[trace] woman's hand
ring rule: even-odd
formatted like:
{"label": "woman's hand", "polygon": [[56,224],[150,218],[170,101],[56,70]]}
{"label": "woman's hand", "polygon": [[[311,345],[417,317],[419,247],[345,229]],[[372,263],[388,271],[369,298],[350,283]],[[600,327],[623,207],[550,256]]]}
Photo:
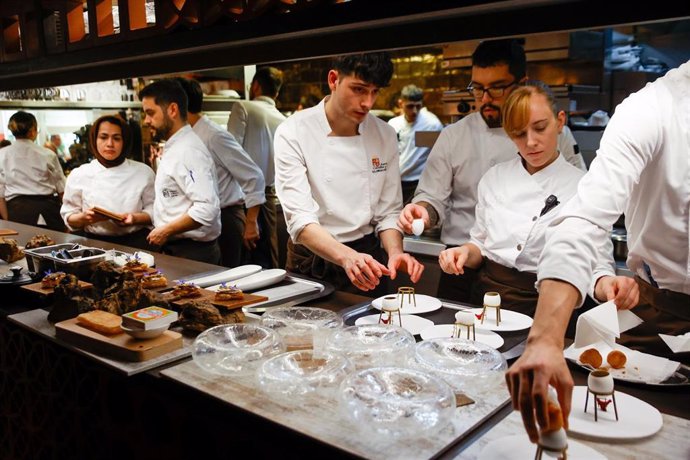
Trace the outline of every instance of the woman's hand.
{"label": "woman's hand", "polygon": [[443,271],[449,274],[460,275],[464,274],[464,267],[469,255],[469,248],[464,245],[463,246],[446,249],[439,254],[439,264]]}

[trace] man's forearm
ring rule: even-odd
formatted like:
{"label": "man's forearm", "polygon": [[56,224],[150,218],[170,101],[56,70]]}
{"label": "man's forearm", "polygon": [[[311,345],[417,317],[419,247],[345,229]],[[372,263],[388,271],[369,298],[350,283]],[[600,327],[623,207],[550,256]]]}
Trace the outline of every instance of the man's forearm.
{"label": "man's forearm", "polygon": [[166,232],[168,237],[182,233],[199,228],[203,225],[192,219],[189,215],[185,213],[183,215],[167,224],[166,226]]}
{"label": "man's forearm", "polygon": [[246,213],[246,217],[247,225],[251,224],[255,225],[257,221],[259,212],[261,205],[257,205],[247,209]]}
{"label": "man's forearm", "polygon": [[347,246],[339,242],[319,224],[312,223],[303,228],[298,237],[298,243],[307,247],[311,252],[324,259],[341,266],[346,255],[355,251]]}
{"label": "man's forearm", "polygon": [[384,249],[389,257],[396,254],[403,252],[403,240],[402,236],[400,232],[394,229],[388,229],[380,232],[378,236]]}
{"label": "man's forearm", "polygon": [[566,282],[546,279],[540,283],[538,302],[533,324],[528,337],[528,344],[541,343],[547,342],[557,345],[560,349],[564,348],[564,338],[566,329],[574,308],[579,305],[580,295],[578,290],[572,285]]}
{"label": "man's forearm", "polygon": [[425,208],[429,216],[429,224],[431,228],[437,225],[439,221],[439,214],[437,210],[429,203],[425,201],[421,201],[416,203],[414,203]]}

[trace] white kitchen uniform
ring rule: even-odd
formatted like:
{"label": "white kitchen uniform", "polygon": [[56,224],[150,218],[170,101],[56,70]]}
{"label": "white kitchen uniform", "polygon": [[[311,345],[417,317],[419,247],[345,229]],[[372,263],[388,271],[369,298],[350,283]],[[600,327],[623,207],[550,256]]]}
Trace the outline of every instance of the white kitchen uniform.
{"label": "white kitchen uniform", "polygon": [[29,139],[17,139],[10,145],[0,150],[0,197],[4,197],[8,201],[18,196],[32,195],[37,196],[45,196],[62,193],[65,187],[65,177],[56,154],[48,149],[39,146]]}
{"label": "white kitchen uniform", "polygon": [[291,238],[296,242],[299,234],[305,226],[311,223],[319,223],[338,241],[342,243],[354,241],[369,234],[397,227],[397,219],[401,209],[401,186],[398,165],[397,141],[393,128],[383,121],[370,114],[359,124],[359,136],[342,137],[328,136],[332,131],[325,113],[326,98],[317,106],[295,113],[278,128],[275,139],[276,153],[276,186]]}
{"label": "white kitchen uniform", "polygon": [[215,163],[217,176],[220,204],[221,209],[228,206],[245,204],[249,208],[265,203],[265,182],[262,172],[231,134],[210,120],[204,115],[196,123],[192,129],[206,145]]}
{"label": "white kitchen uniform", "polygon": [[[516,269],[520,271],[536,273],[538,261],[544,247],[546,230],[549,225],[559,214],[565,203],[577,193],[577,184],[585,173],[567,162],[560,154],[555,161],[545,168],[531,175],[527,172],[520,157],[492,167],[482,178],[478,187],[478,201],[476,209],[476,221],[471,231],[471,242],[480,248],[482,255],[504,266]],[[599,254],[599,263],[594,274],[594,280],[604,275],[615,275],[612,253],[612,243],[609,237],[602,245]],[[541,216],[541,212],[545,207],[545,201],[552,194],[561,203]]]}
{"label": "white kitchen uniform", "polygon": [[585,172],[588,171],[583,157],[579,152],[579,148],[576,140],[572,132],[568,126],[564,125],[561,132],[558,137],[558,149],[567,161],[569,163]]}
{"label": "white kitchen uniform", "polygon": [[[155,175],[150,167],[142,163],[127,159],[121,165],[107,168],[95,159],[75,169],[71,172],[67,179],[63,201],[60,213],[65,223],[70,230],[77,230],[69,225],[68,220],[69,216],[97,206],[119,214],[126,214],[143,212],[152,215],[155,195],[154,183]],[[141,225],[121,226],[110,220],[106,220],[84,227],[85,231],[96,235],[115,236],[126,235],[140,230],[145,227]]]}
{"label": "white kitchen uniform", "polygon": [[190,126],[186,125],[166,141],[155,179],[155,199],[153,217],[154,227],[163,226],[186,214],[202,227],[172,236],[171,240],[186,238],[199,241],[213,241],[219,236],[221,227],[219,201],[213,161],[210,154],[199,137],[195,134]]}
{"label": "white kitchen uniform", "polygon": [[[503,162],[519,157],[518,149],[502,128],[489,128],[478,112],[474,112],[455,123],[444,128],[430,153],[419,183],[413,203],[424,201],[430,203],[439,214],[439,221],[442,225],[441,240],[444,244],[459,245],[469,241],[471,229],[475,220],[475,208],[477,201],[477,188],[479,181],[489,168]],[[566,161],[575,154],[572,148],[559,150]]]}
{"label": "white kitchen uniform", "polygon": [[441,131],[443,126],[437,117],[425,108],[422,108],[419,112],[417,117],[414,123],[409,123],[402,114],[387,121],[396,131],[398,140],[399,162],[401,181],[418,181],[424,168],[428,156],[431,149],[427,147],[416,146],[415,133],[418,131]]}
{"label": "white kitchen uniform", "polygon": [[652,281],[645,272],[644,263],[649,265],[654,282],[661,288],[690,295],[690,61],[625,99],[616,109],[604,133],[596,156],[587,175],[580,182],[577,194],[562,211],[561,216],[547,232],[547,244],[539,264],[538,280],[550,278],[565,280],[584,292],[590,277],[595,252],[606,240],[614,222],[624,212],[627,231],[628,267],[643,280]]}
{"label": "white kitchen uniform", "polygon": [[286,118],[276,107],[275,101],[271,97],[259,96],[251,101],[238,101],[233,104],[231,114],[228,120],[227,129],[243,147],[262,172],[267,186],[273,186],[275,173],[274,166],[274,136],[277,128]]}

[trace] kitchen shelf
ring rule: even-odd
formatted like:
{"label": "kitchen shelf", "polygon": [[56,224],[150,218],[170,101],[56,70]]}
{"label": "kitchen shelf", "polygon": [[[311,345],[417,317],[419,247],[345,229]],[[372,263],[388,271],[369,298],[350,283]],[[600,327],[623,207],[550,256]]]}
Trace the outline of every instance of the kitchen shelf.
{"label": "kitchen shelf", "polygon": [[57,109],[66,110],[73,109],[77,110],[82,109],[125,109],[129,108],[136,109],[141,109],[141,102],[109,101],[47,101],[25,100],[9,100],[5,101],[0,101],[0,109],[15,108],[19,109],[23,108],[30,109]]}

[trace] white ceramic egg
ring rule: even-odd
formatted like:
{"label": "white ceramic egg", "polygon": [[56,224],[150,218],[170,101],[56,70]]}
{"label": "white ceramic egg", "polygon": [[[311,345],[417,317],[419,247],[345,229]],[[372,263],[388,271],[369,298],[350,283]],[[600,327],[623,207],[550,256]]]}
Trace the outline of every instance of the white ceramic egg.
{"label": "white ceramic egg", "polygon": [[458,311],[455,315],[456,322],[457,322],[464,325],[471,325],[475,324],[476,318],[476,317],[473,312],[462,311]]}
{"label": "white ceramic egg", "polygon": [[[551,449],[555,451],[561,451],[567,447],[567,436],[565,431],[562,427],[558,430],[546,433],[540,433],[539,444],[546,448]],[[559,457],[559,452],[551,452],[545,449],[544,453],[552,457]]]}
{"label": "white ceramic egg", "polygon": [[415,236],[419,236],[423,233],[424,229],[424,223],[423,219],[414,219],[412,223],[412,231]]}

